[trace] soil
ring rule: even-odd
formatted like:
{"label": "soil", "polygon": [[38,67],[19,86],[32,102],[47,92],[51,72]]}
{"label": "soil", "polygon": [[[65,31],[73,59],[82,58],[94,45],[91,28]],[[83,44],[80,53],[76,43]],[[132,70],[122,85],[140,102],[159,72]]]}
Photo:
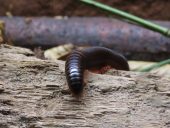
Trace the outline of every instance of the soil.
{"label": "soil", "polygon": [[[79,1],[71,0],[50,0],[52,1],[46,0],[28,0],[0,0],[0,6],[1,4],[0,12],[0,16],[4,16],[8,14],[12,14],[14,16],[65,16],[107,16],[111,15],[95,7],[87,5]],[[170,6],[170,1],[166,0],[125,0],[112,0],[107,1],[103,0],[97,0],[99,1],[106,4],[131,13],[141,17],[144,18],[159,20],[170,20],[170,14],[169,16]]]}

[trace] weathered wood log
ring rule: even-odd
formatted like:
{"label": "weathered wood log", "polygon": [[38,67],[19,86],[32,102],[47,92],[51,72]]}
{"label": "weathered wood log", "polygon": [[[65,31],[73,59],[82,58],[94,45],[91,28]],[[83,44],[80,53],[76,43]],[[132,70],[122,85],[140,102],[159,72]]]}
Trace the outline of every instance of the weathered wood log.
{"label": "weathered wood log", "polygon": [[164,127],[170,127],[170,80],[167,78],[163,78],[154,74],[126,72],[111,70],[107,75],[95,74],[87,72],[87,84],[84,96],[80,99],[76,99],[70,95],[66,82],[64,70],[64,62],[61,61],[51,62],[47,60],[42,60],[35,58],[30,50],[5,45],[1,45],[0,48],[0,119],[0,127],[5,128],[17,127],[38,128],[54,128],[58,127],[63,128],[73,128],[77,127],[90,128],[94,127],[97,128],[112,128],[114,127],[119,128],[136,127],[140,128],[147,127],[155,127],[159,128]]}
{"label": "weathered wood log", "polygon": [[[9,41],[14,43],[14,45],[26,47],[33,47],[40,46],[45,48],[52,47],[66,43],[72,43],[77,46],[79,45],[102,46],[110,48],[120,52],[125,55],[129,59],[159,61],[170,57],[170,39],[160,34],[143,28],[135,25],[129,24],[124,22],[109,18],[77,18],[59,19],[40,17],[34,18],[14,17],[12,18],[0,17],[0,20],[4,21],[6,25],[5,29],[5,33],[6,37]],[[155,21],[156,23],[166,27],[170,27],[170,22],[165,22]]]}

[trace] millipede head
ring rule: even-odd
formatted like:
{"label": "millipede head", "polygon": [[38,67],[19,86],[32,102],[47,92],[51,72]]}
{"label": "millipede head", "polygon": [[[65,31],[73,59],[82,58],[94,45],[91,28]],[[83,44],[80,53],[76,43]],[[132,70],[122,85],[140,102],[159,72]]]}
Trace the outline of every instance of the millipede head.
{"label": "millipede head", "polygon": [[72,94],[76,96],[80,96],[83,92],[84,85],[83,85],[80,83],[76,83],[69,86],[69,87],[71,91]]}

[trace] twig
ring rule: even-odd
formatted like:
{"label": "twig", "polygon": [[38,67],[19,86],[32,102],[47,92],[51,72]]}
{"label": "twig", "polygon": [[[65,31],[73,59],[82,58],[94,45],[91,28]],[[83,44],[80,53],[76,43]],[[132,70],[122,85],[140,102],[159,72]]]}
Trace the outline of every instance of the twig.
{"label": "twig", "polygon": [[112,12],[112,13],[122,17],[130,21],[138,24],[144,26],[144,27],[149,29],[160,33],[166,36],[170,37],[170,29],[163,27],[159,25],[153,23],[149,21],[145,20],[141,18],[125,12],[109,6],[103,4],[95,1],[93,0],[79,0],[87,4],[93,5],[107,11]]}

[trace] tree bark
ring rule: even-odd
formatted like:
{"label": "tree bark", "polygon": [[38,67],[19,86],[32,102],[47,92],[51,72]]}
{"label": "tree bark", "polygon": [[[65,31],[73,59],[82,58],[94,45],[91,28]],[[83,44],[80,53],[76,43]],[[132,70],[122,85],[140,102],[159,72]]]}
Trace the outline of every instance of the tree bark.
{"label": "tree bark", "polygon": [[64,62],[60,61],[53,62],[46,60],[42,60],[35,58],[33,54],[30,50],[6,45],[1,45],[0,48],[0,119],[0,127],[7,128],[23,127],[28,128],[57,128],[55,127],[64,128],[73,128],[77,127],[90,128],[92,127],[97,128],[125,128],[129,127],[148,128],[154,127],[155,128],[170,127],[170,81],[168,78],[159,76],[154,74],[127,72],[112,70],[106,74],[94,74],[87,71],[86,76],[86,82],[87,84],[84,91],[84,95],[79,99],[74,98],[70,93],[67,86],[64,70]]}

